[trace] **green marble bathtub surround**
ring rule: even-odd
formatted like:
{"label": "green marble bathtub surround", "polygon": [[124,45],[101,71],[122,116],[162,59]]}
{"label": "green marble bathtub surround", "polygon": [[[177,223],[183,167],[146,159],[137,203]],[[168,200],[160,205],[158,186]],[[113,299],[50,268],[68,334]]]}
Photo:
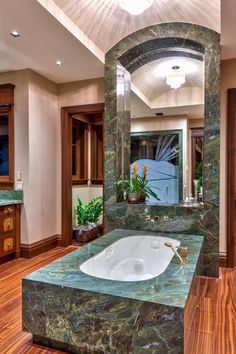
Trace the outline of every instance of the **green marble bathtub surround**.
{"label": "green marble bathtub surround", "polygon": [[195,270],[203,240],[202,236],[176,235],[174,238],[179,240],[189,247],[189,257],[184,266],[180,265],[178,259],[174,257],[165,271],[158,277],[143,281],[128,282],[107,280],[90,276],[80,271],[80,265],[85,261],[103,250],[115,241],[128,236],[143,235],[163,235],[163,233],[144,232],[127,230],[115,230],[110,233],[59,259],[31,274],[23,278],[23,330],[33,333],[33,341],[73,353],[140,354],[148,353],[155,354],[183,354],[184,342],[184,307]]}
{"label": "green marble bathtub surround", "polygon": [[[42,282],[61,286],[65,286],[78,289],[117,296],[117,295],[128,298],[184,308],[189,289],[203,242],[203,237],[195,235],[172,234],[171,232],[165,235],[163,232],[154,232],[130,230],[115,230],[100,238],[42,268],[26,277],[29,280]],[[189,250],[189,258],[185,265],[181,267],[177,258],[173,257],[166,271],[159,276],[148,280],[131,282],[116,281],[108,280],[90,276],[82,272],[79,267],[88,259],[121,238],[136,235],[151,235],[171,237],[188,246]]]}
{"label": "green marble bathtub surround", "polygon": [[[184,234],[204,234],[204,243],[198,267],[199,274],[216,277],[218,276],[219,233],[219,167],[220,145],[220,34],[204,27],[187,23],[164,23],[139,30],[123,39],[106,54],[105,63],[105,120],[104,124],[105,130],[105,166],[104,189],[105,205],[104,209],[105,217],[105,226],[107,231],[117,228],[144,230],[161,230],[165,232],[171,231],[178,233],[180,228]],[[180,205],[176,206],[150,206],[152,214],[174,216],[174,221],[168,224],[157,221],[152,225],[148,222],[138,219],[138,212],[144,214],[146,206],[140,205],[138,210],[133,207],[123,203],[117,203],[117,193],[116,182],[121,175],[129,175],[130,157],[130,111],[129,107],[130,95],[130,74],[148,62],[166,56],[169,49],[182,52],[186,55],[195,55],[197,60],[204,60],[205,70],[205,124],[204,147],[204,208],[197,208],[193,212],[192,208],[185,208]]]}
{"label": "green marble bathtub surround", "polygon": [[33,341],[72,353],[87,354],[142,354],[146,353],[155,354],[183,354],[184,341],[183,336],[184,330],[182,309],[145,302],[123,298],[119,296],[112,296],[43,283],[24,280],[23,287],[23,330],[33,333]]}

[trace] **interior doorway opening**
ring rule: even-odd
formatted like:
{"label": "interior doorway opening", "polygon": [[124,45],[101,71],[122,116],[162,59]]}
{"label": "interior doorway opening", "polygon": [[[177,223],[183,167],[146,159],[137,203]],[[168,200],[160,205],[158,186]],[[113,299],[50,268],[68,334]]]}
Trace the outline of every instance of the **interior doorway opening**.
{"label": "interior doorway opening", "polygon": [[[75,233],[74,229],[78,220],[75,210],[79,199],[83,204],[87,204],[92,199],[103,196],[103,164],[104,160],[103,153],[103,123],[104,103],[74,106],[67,107],[63,107],[61,111],[61,135],[62,157],[62,202],[61,211],[62,233],[61,244],[65,247],[72,244]],[[100,217],[100,226],[96,231],[98,235],[102,234],[102,218]]]}

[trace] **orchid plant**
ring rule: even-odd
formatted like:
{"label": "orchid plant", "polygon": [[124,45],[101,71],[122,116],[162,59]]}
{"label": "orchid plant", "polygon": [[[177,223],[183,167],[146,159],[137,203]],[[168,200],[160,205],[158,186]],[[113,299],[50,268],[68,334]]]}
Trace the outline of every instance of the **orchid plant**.
{"label": "orchid plant", "polygon": [[119,192],[119,196],[123,195],[124,200],[129,193],[136,193],[145,196],[147,199],[151,196],[158,200],[159,200],[158,196],[157,195],[153,190],[154,188],[158,189],[158,188],[154,186],[150,186],[149,183],[151,181],[155,181],[154,179],[150,180],[147,179],[147,176],[148,168],[147,164],[144,164],[141,175],[138,175],[138,165],[135,161],[131,167],[131,175],[128,179],[128,177],[122,178],[117,182]]}

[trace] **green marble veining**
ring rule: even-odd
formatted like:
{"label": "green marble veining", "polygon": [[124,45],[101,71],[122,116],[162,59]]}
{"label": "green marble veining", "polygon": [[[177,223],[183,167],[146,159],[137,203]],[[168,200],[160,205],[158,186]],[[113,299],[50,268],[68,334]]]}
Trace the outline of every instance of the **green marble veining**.
{"label": "green marble veining", "polygon": [[[198,274],[209,276],[218,277],[219,273],[218,255],[219,251],[219,171],[220,149],[220,35],[210,29],[190,23],[165,23],[148,27],[135,32],[123,39],[106,54],[105,63],[105,109],[104,134],[105,156],[104,179],[104,197],[105,201],[104,216],[106,232],[116,228],[162,231],[196,235],[204,235],[204,242],[198,267]],[[146,207],[142,205],[133,207],[123,203],[117,204],[117,181],[122,174],[129,175],[130,155],[130,74],[146,63],[167,54],[167,48],[176,49],[199,56],[204,59],[205,73],[205,115],[204,152],[204,208],[185,208],[180,205],[176,206],[152,206],[148,208],[153,215],[167,215],[174,216],[174,221],[170,223],[162,223],[158,221],[152,225],[146,221],[137,219],[138,213],[144,213]],[[117,92],[117,81],[124,86],[124,94]]]}
{"label": "green marble veining", "polygon": [[8,200],[0,199],[0,206],[4,206],[16,204],[21,204],[24,202],[21,200],[14,199]]}
{"label": "green marble veining", "polygon": [[182,267],[177,258],[173,257],[164,273],[153,279],[136,282],[128,282],[107,280],[89,276],[81,272],[79,268],[83,262],[121,238],[129,236],[142,235],[163,235],[163,233],[158,233],[127,230],[115,230],[98,239],[23,278],[23,330],[33,334],[33,341],[45,345],[73,353],[84,354],[184,354],[184,308],[189,289],[198,259],[203,240],[203,236],[174,234],[174,238],[179,240],[189,247],[189,258]]}
{"label": "green marble veining", "polygon": [[[82,263],[113,243],[123,237],[138,235],[164,235],[159,233],[125,230],[114,230],[104,236],[44,267],[26,277],[25,279],[73,288],[112,295],[116,296],[166,305],[169,305],[184,308],[189,289],[203,242],[203,237],[187,235],[176,234],[172,237],[177,239],[189,247],[189,258],[183,266],[180,266],[178,259],[174,256],[164,273],[157,277],[149,280],[134,282],[128,282],[107,280],[90,276],[83,273],[79,268]],[[169,238],[173,235],[169,234]]]}
{"label": "green marble veining", "polygon": [[19,204],[23,203],[23,191],[13,190],[0,190],[0,204],[1,206],[15,204]]}
{"label": "green marble veining", "polygon": [[184,348],[184,336],[183,309],[175,307],[162,305],[98,293],[23,279],[23,330],[32,333],[34,342],[59,349],[70,353],[89,354],[183,354]]}

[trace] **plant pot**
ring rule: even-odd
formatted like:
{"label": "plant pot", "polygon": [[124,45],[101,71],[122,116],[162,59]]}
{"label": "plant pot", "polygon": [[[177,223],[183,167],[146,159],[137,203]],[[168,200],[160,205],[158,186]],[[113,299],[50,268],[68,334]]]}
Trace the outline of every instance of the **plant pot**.
{"label": "plant pot", "polygon": [[88,242],[92,240],[101,235],[101,226],[99,225],[93,224],[95,225],[89,224],[87,225],[82,225],[76,228],[75,227],[73,231],[74,233],[74,238],[75,238],[77,242]]}
{"label": "plant pot", "polygon": [[141,194],[137,192],[129,192],[128,195],[128,203],[131,204],[136,204],[145,203],[146,198],[145,195]]}

